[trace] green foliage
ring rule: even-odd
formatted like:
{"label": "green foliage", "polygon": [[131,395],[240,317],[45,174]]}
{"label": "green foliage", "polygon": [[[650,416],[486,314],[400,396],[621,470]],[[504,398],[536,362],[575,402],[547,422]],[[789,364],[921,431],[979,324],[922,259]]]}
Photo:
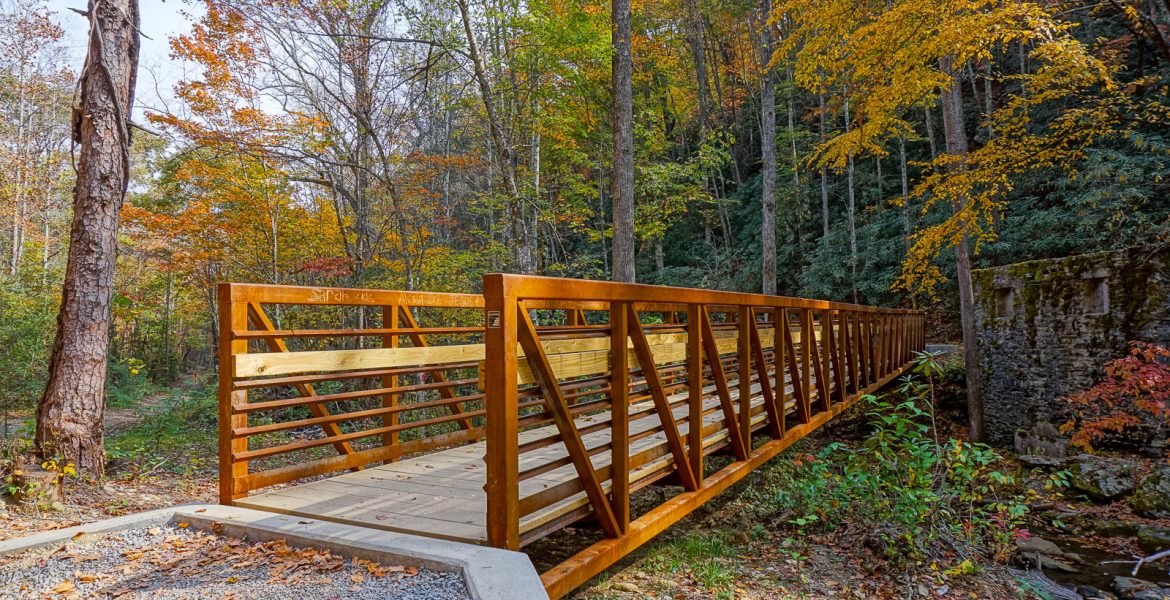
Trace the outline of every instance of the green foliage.
{"label": "green foliage", "polygon": [[57,306],[29,285],[0,286],[0,348],[4,348],[4,359],[0,361],[0,380],[5,381],[5,391],[0,402],[6,412],[14,410],[27,409],[34,405],[43,389],[54,333]]}
{"label": "green foliage", "polygon": [[944,565],[946,550],[959,549],[958,555],[967,555],[979,548],[1004,551],[1027,508],[1014,494],[1014,477],[998,468],[1002,457],[989,447],[956,439],[940,440],[935,422],[934,382],[946,370],[934,355],[922,354],[912,375],[903,379],[897,392],[888,396],[866,396],[869,435],[855,448],[840,442],[831,443],[815,455],[805,454],[782,467],[784,473],[772,494],[772,505],[784,518],[785,522],[803,532],[811,528],[835,529],[847,519],[872,531],[869,541],[891,562],[933,560]]}
{"label": "green foliage", "polygon": [[216,386],[209,384],[192,390],[177,389],[142,416],[141,420],[121,431],[114,437],[107,439],[107,451],[112,471],[134,477],[147,473],[167,472],[186,477],[196,474],[204,474],[215,465],[206,461],[207,449],[215,447],[218,399]]}
{"label": "green foliage", "polygon": [[152,394],[158,393],[165,389],[150,379],[145,363],[141,360],[134,358],[127,358],[109,366],[107,373],[107,406],[118,408],[133,407]]}
{"label": "green foliage", "polygon": [[713,533],[691,533],[679,539],[672,540],[656,549],[648,562],[651,570],[663,573],[689,575],[696,583],[713,592],[717,598],[732,598],[734,591],[734,569],[731,563],[733,547],[722,535]]}

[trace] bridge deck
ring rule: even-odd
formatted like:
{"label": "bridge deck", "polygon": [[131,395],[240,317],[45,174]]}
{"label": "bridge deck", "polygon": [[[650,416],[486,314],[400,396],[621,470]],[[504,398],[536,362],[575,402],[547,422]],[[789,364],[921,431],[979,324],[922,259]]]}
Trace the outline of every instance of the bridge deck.
{"label": "bridge deck", "polygon": [[[486,545],[486,442],[480,442],[289,487],[237,500],[237,506],[368,527]],[[666,448],[666,436],[662,431],[637,439],[640,434],[659,428],[658,415],[645,413],[652,404],[651,400],[630,406],[630,456]],[[560,518],[587,504],[584,491],[525,517],[521,522],[524,542],[533,541],[549,531]],[[704,404],[704,454],[710,454],[728,444],[718,397],[706,397]],[[572,463],[520,482],[520,494],[522,498],[578,478]],[[673,462],[668,452],[662,451],[663,456],[630,472],[631,488],[643,487],[673,472]],[[560,442],[522,455],[520,467],[524,469],[561,460],[568,454]],[[689,429],[687,419],[686,393],[672,395],[674,416],[683,437]],[[587,448],[605,447],[611,442],[608,428],[581,436]],[[752,403],[753,427],[761,427],[765,418],[759,387],[754,385]],[[521,432],[520,444],[555,435],[555,425]],[[611,420],[608,410],[575,420],[579,427]],[[594,468],[601,469],[611,464],[610,452],[606,450],[593,455]],[[790,412],[795,406],[790,401],[787,406]]]}

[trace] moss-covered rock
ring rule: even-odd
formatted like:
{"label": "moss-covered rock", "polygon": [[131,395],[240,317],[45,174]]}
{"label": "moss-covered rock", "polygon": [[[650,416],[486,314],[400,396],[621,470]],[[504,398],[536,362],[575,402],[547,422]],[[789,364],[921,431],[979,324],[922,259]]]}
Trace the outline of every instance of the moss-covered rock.
{"label": "moss-covered rock", "polygon": [[1150,526],[1145,526],[1140,528],[1137,534],[1138,545],[1146,552],[1151,553],[1159,552],[1170,548],[1170,529],[1162,527]]}
{"label": "moss-covered rock", "polygon": [[1132,508],[1140,515],[1152,518],[1170,518],[1170,467],[1162,467],[1154,471],[1149,475],[1142,479],[1130,501]]}
{"label": "moss-covered rock", "polygon": [[1134,490],[1137,468],[1137,464],[1126,460],[1082,454],[1075,457],[1070,467],[1070,487],[1097,501],[1109,501],[1123,497]]}

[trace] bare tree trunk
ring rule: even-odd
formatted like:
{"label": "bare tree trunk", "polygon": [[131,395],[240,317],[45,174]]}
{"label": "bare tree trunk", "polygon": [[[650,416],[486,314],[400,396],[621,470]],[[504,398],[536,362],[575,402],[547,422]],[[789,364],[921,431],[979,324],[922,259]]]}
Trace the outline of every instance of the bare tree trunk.
{"label": "bare tree trunk", "polygon": [[[827,237],[830,231],[829,200],[828,172],[826,167],[820,166],[821,205],[822,237]],[[819,120],[818,138],[821,145],[825,142],[827,135],[826,96],[823,90],[818,93],[818,110]]]}
{"label": "bare tree trunk", "polygon": [[487,117],[490,135],[501,171],[510,197],[510,227],[515,261],[523,273],[531,272],[533,268],[529,243],[523,231],[522,211],[515,171],[512,148],[505,137],[499,116],[495,106],[485,64],[473,27],[467,0],[457,0],[468,44],[468,53],[471,59]]}
{"label": "bare tree trunk", "polygon": [[[960,316],[963,338],[970,433],[973,440],[979,441],[984,438],[984,419],[982,399],[982,381],[973,309],[973,294],[970,251],[968,238],[965,234],[955,248],[957,272],[956,282],[959,288]],[[969,150],[963,119],[962,91],[958,76],[953,70],[949,58],[939,62],[941,70],[951,76],[951,84],[942,90],[941,95],[946,152],[953,156],[964,156]],[[961,162],[951,162],[949,168],[954,171],[964,170],[966,166]],[[962,211],[963,205],[954,206],[955,212]]]}
{"label": "bare tree trunk", "polygon": [[[854,154],[850,152],[847,159],[846,171],[847,179],[847,197],[848,201],[847,212],[850,254],[850,279],[852,294],[852,300],[854,304],[859,303],[857,282],[858,260],[858,248],[856,228],[855,167]],[[845,91],[844,112],[844,121],[846,134],[851,133],[850,104],[847,91]]]}
{"label": "bare tree trunk", "polygon": [[636,281],[635,262],[633,148],[632,85],[632,62],[630,45],[632,32],[630,0],[612,0],[611,10],[613,49],[612,67],[613,87],[613,153],[611,179],[611,192],[613,208],[612,280],[622,282],[632,282]]}
{"label": "bare tree trunk", "polygon": [[[913,230],[911,220],[911,211],[909,195],[909,182],[905,141],[905,136],[899,136],[899,156],[902,202],[902,220],[905,252],[908,256],[912,243],[911,238]],[[911,290],[910,297],[912,308],[917,309],[916,294]]]}
{"label": "bare tree trunk", "polygon": [[703,32],[703,19],[700,0],[687,0],[689,34],[696,77],[699,109],[699,123],[701,136],[706,132],[710,113],[709,104],[710,91],[707,78],[706,59],[706,51]]}
{"label": "bare tree trunk", "polygon": [[929,104],[923,106],[924,114],[924,122],[930,149],[930,153],[932,161],[937,158],[938,153],[937,144],[937,140],[934,128],[934,119],[933,112]]}
{"label": "bare tree trunk", "polygon": [[911,237],[912,231],[910,214],[909,189],[909,184],[906,149],[905,144],[905,136],[899,136],[899,156],[900,176],[902,200],[902,210],[901,212],[905,250],[908,252],[911,246]]}
{"label": "bare tree trunk", "polygon": [[103,425],[105,380],[110,339],[109,325],[120,211],[129,179],[130,113],[134,94],[139,48],[139,13],[137,0],[89,0],[90,35],[87,57],[79,78],[79,101],[73,112],[73,137],[80,144],[71,237],[56,336],[51,357],[47,386],[37,408],[36,451],[41,457],[59,456],[74,463],[81,472],[97,477],[104,471]]}
{"label": "bare tree trunk", "polygon": [[768,67],[773,50],[773,38],[771,26],[767,21],[771,11],[771,0],[760,0],[759,6],[762,28],[760,56],[762,69],[761,117],[762,191],[761,203],[762,207],[761,243],[762,261],[762,293],[772,295],[776,294],[777,289],[776,214],[776,200],[775,196],[777,163],[776,152],[775,85],[774,70]]}

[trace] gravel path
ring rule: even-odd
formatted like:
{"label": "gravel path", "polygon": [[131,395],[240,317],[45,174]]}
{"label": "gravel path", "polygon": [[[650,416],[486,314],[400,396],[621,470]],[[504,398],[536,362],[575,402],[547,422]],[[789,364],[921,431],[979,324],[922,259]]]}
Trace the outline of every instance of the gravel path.
{"label": "gravel path", "polygon": [[255,543],[211,533],[188,530],[181,525],[130,530],[103,535],[83,536],[61,546],[42,548],[0,558],[0,599],[20,598],[233,599],[315,600],[319,599],[440,600],[461,600],[470,598],[460,575],[377,563],[356,559],[348,560],[325,551],[290,547],[282,541]]}

